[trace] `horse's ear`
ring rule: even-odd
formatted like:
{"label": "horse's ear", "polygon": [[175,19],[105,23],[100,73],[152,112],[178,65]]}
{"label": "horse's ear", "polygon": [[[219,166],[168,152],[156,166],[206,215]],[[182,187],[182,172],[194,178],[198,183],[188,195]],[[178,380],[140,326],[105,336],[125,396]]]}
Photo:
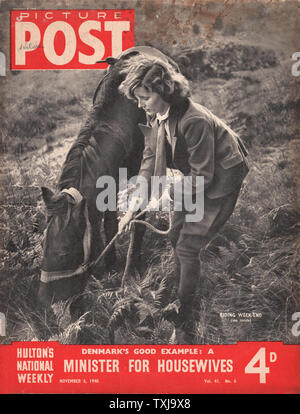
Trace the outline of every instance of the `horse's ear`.
{"label": "horse's ear", "polygon": [[43,200],[46,205],[48,204],[54,195],[53,191],[50,189],[46,187],[41,187],[42,195]]}
{"label": "horse's ear", "polygon": [[96,63],[106,63],[112,66],[118,61],[118,59],[111,57],[109,57],[104,60],[96,61]]}

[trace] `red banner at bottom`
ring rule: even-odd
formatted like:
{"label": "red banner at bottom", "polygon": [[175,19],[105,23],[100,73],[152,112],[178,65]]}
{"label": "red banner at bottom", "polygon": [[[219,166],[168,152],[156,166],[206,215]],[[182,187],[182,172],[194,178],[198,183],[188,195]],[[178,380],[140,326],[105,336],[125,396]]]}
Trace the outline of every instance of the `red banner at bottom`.
{"label": "red banner at bottom", "polygon": [[122,345],[111,346],[107,345],[62,345],[57,342],[16,342],[9,345],[0,345],[0,393],[5,394],[34,393],[67,393],[140,394],[211,394],[298,394],[300,390],[300,347],[296,345],[287,345],[277,342],[243,342],[233,345]]}

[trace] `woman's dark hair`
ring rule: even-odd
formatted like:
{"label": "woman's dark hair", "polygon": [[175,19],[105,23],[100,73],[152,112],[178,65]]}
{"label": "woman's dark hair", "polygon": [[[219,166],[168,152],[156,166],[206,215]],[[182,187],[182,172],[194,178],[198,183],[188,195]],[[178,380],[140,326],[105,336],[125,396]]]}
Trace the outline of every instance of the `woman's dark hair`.
{"label": "woman's dark hair", "polygon": [[137,87],[144,87],[146,90],[156,92],[167,102],[172,104],[180,101],[190,96],[190,92],[188,82],[185,77],[172,66],[172,65],[157,58],[152,59],[143,55],[139,55],[128,59],[121,73],[126,75],[125,79],[119,87],[119,90],[129,98],[135,100],[134,91]]}

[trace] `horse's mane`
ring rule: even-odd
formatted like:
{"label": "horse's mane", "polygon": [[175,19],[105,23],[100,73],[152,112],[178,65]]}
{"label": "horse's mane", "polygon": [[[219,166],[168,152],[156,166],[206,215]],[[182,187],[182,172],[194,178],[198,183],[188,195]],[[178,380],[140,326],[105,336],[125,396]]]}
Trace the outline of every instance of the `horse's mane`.
{"label": "horse's mane", "polygon": [[100,155],[97,151],[97,144],[94,140],[93,144],[90,139],[96,130],[98,134],[101,130],[105,135],[114,133],[119,135],[120,131],[116,131],[116,125],[114,125],[114,130],[107,120],[107,111],[110,111],[112,106],[119,94],[118,87],[122,80],[122,76],[119,72],[122,61],[116,63],[105,75],[100,82],[95,93],[93,106],[89,113],[87,118],[82,127],[76,140],[70,149],[64,163],[57,187],[60,191],[64,188],[71,186],[79,188],[83,162],[88,169],[88,159],[99,157]]}
{"label": "horse's mane", "polygon": [[[118,87],[126,75],[120,73],[125,60],[140,52],[133,51],[115,62],[109,68],[96,89],[93,100],[93,106],[89,113],[87,118],[82,127],[76,140],[70,149],[64,163],[58,185],[60,191],[71,186],[79,189],[80,185],[83,164],[88,171],[90,170],[91,161],[99,159],[101,155],[98,151],[97,140],[91,140],[91,137],[107,136],[114,137],[115,141],[120,142],[124,132],[125,125],[118,125],[112,117],[112,113],[111,109],[117,98],[122,99],[127,99],[119,94]],[[128,143],[122,143],[123,148],[128,149]],[[171,64],[177,65],[172,60],[168,58]],[[103,158],[104,165],[108,161]]]}
{"label": "horse's mane", "polygon": [[83,166],[88,170],[90,170],[88,162],[90,158],[94,158],[99,157],[95,148],[88,141],[75,142],[70,149],[66,159],[63,166],[61,174],[59,179],[58,186],[59,191],[65,188],[72,187],[79,189],[82,175]]}

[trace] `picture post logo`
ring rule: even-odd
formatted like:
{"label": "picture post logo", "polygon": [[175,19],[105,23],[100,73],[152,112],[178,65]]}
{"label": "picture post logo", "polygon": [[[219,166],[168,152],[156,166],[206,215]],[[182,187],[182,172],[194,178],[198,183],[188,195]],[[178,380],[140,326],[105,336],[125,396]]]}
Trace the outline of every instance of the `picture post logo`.
{"label": "picture post logo", "polygon": [[13,10],[10,15],[11,25],[11,70],[38,69],[103,69],[107,67],[106,63],[95,63],[104,60],[108,57],[116,57],[125,50],[134,46],[134,10]]}
{"label": "picture post logo", "polygon": [[0,336],[5,336],[6,334],[6,320],[5,316],[1,311],[0,314]]}

